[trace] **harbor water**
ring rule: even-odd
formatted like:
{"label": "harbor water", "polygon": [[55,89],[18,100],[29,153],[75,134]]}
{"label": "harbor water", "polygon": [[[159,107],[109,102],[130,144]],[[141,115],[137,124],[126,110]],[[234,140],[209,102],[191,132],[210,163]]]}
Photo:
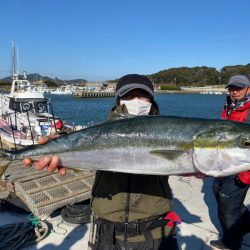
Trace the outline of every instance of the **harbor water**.
{"label": "harbor water", "polygon": [[[82,99],[75,98],[71,95],[50,95],[52,94],[46,96],[51,99],[55,115],[61,116],[67,124],[74,125],[81,125],[90,126],[98,123],[105,122],[107,115],[115,103],[115,97],[107,98],[80,98]],[[173,116],[192,117],[216,119],[220,119],[220,115],[225,101],[226,95],[198,94],[156,94],[155,98],[160,108],[161,115]]]}

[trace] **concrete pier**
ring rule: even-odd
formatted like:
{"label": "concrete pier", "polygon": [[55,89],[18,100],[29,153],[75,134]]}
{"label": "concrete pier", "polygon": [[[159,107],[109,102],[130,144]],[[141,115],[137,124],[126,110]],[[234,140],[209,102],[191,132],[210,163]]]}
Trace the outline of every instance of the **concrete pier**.
{"label": "concrete pier", "polygon": [[[210,240],[215,240],[221,237],[221,233],[222,231],[218,220],[217,211],[217,205],[212,190],[212,186],[213,178],[207,178],[203,180],[192,177],[170,176],[170,185],[172,189],[174,198],[173,201],[173,210],[181,216],[182,223],[176,227],[176,236],[178,240],[179,250],[211,250],[210,244]],[[90,225],[88,224],[73,224],[63,221],[62,216],[54,214],[50,216],[45,217],[47,222],[51,224],[52,229],[49,235],[43,240],[29,247],[23,248],[26,250],[46,250],[50,249],[73,250],[83,250],[88,249],[88,244]],[[23,221],[27,221],[27,215],[19,215],[21,214],[6,211],[0,213],[0,226],[12,223],[18,223]],[[244,237],[244,239],[241,250],[250,250],[250,233]],[[246,196],[245,205],[250,209],[250,196]]]}

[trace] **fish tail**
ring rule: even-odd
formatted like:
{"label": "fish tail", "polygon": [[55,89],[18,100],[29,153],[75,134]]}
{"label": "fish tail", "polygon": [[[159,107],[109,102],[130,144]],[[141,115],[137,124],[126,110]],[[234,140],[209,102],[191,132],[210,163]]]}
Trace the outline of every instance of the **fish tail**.
{"label": "fish tail", "polygon": [[4,173],[10,164],[12,160],[14,157],[13,158],[13,153],[10,151],[4,150],[0,150],[0,179],[1,177]]}

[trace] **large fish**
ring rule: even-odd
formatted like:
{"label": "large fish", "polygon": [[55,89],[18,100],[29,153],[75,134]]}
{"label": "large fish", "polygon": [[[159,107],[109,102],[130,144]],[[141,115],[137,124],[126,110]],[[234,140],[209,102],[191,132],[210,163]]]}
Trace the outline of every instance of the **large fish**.
{"label": "large fish", "polygon": [[87,170],[103,170],[137,174],[170,175],[193,173],[202,173],[211,176],[226,176],[246,170],[250,170],[250,125],[231,121],[176,117],[152,116],[146,116],[142,117],[137,117],[104,123],[66,135],[51,141],[44,145],[36,145],[12,152],[2,151],[0,158],[2,158],[1,168],[3,173],[11,160],[20,160],[24,158],[29,158],[38,159],[45,155],[56,155],[60,157],[63,165],[72,168]]}

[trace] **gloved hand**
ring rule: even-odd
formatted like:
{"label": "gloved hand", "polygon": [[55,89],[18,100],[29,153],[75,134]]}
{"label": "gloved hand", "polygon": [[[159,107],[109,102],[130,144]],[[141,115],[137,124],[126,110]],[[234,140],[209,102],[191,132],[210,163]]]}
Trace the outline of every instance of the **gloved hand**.
{"label": "gloved hand", "polygon": [[174,227],[177,224],[181,224],[181,220],[179,216],[179,215],[172,211],[168,212],[164,218],[167,222],[167,224],[166,225],[170,227]]}
{"label": "gloved hand", "polygon": [[244,171],[246,172],[242,172],[237,175],[237,179],[242,183],[247,184],[245,185],[250,185],[250,171]]}

